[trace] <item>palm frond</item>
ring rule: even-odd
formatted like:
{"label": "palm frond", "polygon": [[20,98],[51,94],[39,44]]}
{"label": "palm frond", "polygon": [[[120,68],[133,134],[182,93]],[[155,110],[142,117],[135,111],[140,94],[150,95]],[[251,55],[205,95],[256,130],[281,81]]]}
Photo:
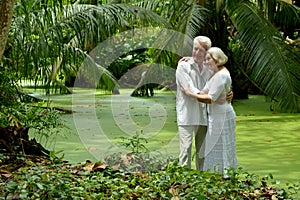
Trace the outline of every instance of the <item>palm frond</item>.
{"label": "palm frond", "polygon": [[189,37],[194,38],[199,35],[200,31],[201,30],[211,28],[211,26],[212,25],[208,24],[208,20],[210,13],[207,9],[196,4],[193,4],[192,9],[190,13],[189,18],[187,18],[188,23],[187,25],[186,32],[185,32]]}
{"label": "palm frond", "polygon": [[238,33],[238,38],[246,52],[244,58],[248,68],[254,81],[272,98],[277,100],[282,109],[294,112],[299,112],[300,81],[299,75],[300,67],[300,61],[299,57],[291,47],[285,43],[283,36],[277,31],[275,27],[265,19],[258,9],[250,3],[243,0],[240,4],[227,4],[227,10],[232,21]]}
{"label": "palm frond", "polygon": [[[299,28],[300,22],[300,8],[292,4],[282,0],[277,0],[277,11],[275,19],[275,23],[281,27],[285,33],[287,33],[290,31],[286,31],[290,29],[294,30],[295,28]],[[291,37],[293,37],[293,35],[288,35]],[[293,31],[292,33],[289,34],[293,34]]]}
{"label": "palm frond", "polygon": [[155,45],[160,44],[158,49],[162,52],[156,52],[156,61],[163,62],[169,66],[173,66],[177,63],[176,59],[171,59],[166,51],[172,52],[180,56],[186,55],[190,55],[192,48],[192,43],[190,42],[195,36],[199,35],[200,30],[207,25],[206,20],[208,14],[208,10],[196,4],[196,0],[179,0],[172,0],[165,3],[159,0],[148,1],[140,2],[138,5],[146,9],[150,9],[154,12],[156,12],[167,20],[172,26],[172,30],[162,29],[162,32],[157,39]]}
{"label": "palm frond", "polygon": [[[40,7],[40,9],[35,9],[35,6],[29,5],[24,3],[18,4],[17,13],[12,26],[13,27],[16,40],[12,41],[14,47],[13,52],[15,65],[20,66],[17,70],[21,72],[25,78],[34,79],[36,83],[40,80],[47,84],[54,80],[58,73],[64,73],[67,77],[66,71],[71,72],[72,75],[78,71],[79,66],[83,61],[82,55],[87,54],[93,50],[99,43],[114,35],[132,28],[132,24],[140,26],[153,26],[162,25],[167,26],[168,23],[154,13],[145,11],[145,9],[134,6],[122,4],[107,4],[99,6],[78,4],[74,5]],[[57,64],[57,59],[62,60],[58,66]],[[74,58],[80,54],[79,59]],[[106,78],[111,79],[111,74]]]}
{"label": "palm frond", "polygon": [[84,87],[99,88],[106,89],[112,91],[115,87],[119,87],[118,83],[114,76],[104,67],[96,63],[94,59],[91,56],[87,55],[79,70],[77,74],[77,78],[75,82],[75,86],[78,87]]}

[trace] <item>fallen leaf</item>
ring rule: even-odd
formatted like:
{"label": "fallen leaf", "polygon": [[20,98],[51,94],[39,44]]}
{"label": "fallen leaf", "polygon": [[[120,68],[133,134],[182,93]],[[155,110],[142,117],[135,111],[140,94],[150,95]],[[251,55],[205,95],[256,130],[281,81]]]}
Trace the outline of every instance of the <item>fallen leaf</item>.
{"label": "fallen leaf", "polygon": [[100,172],[104,170],[108,167],[108,165],[99,163],[95,163],[93,167],[93,171],[100,171]]}
{"label": "fallen leaf", "polygon": [[254,190],[254,195],[256,196],[260,194],[260,190]]}
{"label": "fallen leaf", "polygon": [[116,164],[113,166],[112,165],[112,169],[117,170],[120,168],[120,163]]}
{"label": "fallen leaf", "polygon": [[178,190],[174,188],[171,187],[169,190],[170,193],[174,196],[178,196]]}
{"label": "fallen leaf", "polygon": [[88,171],[92,171],[94,166],[94,165],[91,161],[87,160],[83,167],[83,170]]}
{"label": "fallen leaf", "polygon": [[97,149],[94,147],[89,147],[88,150],[91,151],[95,151]]}
{"label": "fallen leaf", "polygon": [[6,170],[0,170],[0,173],[2,177],[8,178],[12,176],[11,172],[10,172]]}

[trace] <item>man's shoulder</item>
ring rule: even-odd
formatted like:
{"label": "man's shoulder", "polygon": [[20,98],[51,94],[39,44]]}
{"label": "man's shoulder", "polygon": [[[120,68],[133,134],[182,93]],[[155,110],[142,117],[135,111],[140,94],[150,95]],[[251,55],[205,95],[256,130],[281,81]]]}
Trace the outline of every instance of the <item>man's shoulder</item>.
{"label": "man's shoulder", "polygon": [[177,68],[180,67],[190,68],[189,69],[193,66],[194,62],[195,63],[192,58],[186,61],[180,61],[178,64]]}
{"label": "man's shoulder", "polygon": [[185,61],[180,61],[182,62],[179,62],[177,66],[177,70],[190,70],[191,66],[191,64],[189,64],[189,63]]}
{"label": "man's shoulder", "polygon": [[179,63],[182,63],[187,65],[191,65],[196,63],[195,62],[193,58],[194,57],[184,57],[187,58]]}
{"label": "man's shoulder", "polygon": [[191,65],[189,61],[180,61],[178,64],[178,66],[181,65]]}

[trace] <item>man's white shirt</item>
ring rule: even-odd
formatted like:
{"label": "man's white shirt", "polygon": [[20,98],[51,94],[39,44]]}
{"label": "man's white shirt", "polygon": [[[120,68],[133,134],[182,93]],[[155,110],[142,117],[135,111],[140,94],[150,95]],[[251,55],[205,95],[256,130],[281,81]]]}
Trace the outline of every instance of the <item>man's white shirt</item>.
{"label": "man's white shirt", "polygon": [[200,102],[195,98],[186,95],[182,92],[181,87],[187,88],[189,84],[192,93],[199,93],[204,87],[206,83],[213,73],[213,72],[209,70],[205,65],[200,73],[197,63],[195,63],[193,59],[189,59],[189,61],[185,62],[180,62],[177,67],[176,72],[177,93],[176,98],[177,125],[207,125],[207,111],[206,104]]}

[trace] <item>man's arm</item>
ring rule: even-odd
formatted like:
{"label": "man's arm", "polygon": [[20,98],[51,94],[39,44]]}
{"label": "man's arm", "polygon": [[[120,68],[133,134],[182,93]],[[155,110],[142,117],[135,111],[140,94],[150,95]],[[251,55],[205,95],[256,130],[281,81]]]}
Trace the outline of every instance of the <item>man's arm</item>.
{"label": "man's arm", "polygon": [[200,93],[200,90],[195,86],[191,77],[190,76],[189,72],[190,68],[189,64],[185,62],[182,62],[178,64],[176,71],[176,83],[182,87],[186,88],[186,87],[190,86],[190,91],[195,94]]}
{"label": "man's arm", "polygon": [[232,87],[231,85],[230,91],[227,93],[226,100],[228,103],[231,103],[234,95],[232,88]]}

